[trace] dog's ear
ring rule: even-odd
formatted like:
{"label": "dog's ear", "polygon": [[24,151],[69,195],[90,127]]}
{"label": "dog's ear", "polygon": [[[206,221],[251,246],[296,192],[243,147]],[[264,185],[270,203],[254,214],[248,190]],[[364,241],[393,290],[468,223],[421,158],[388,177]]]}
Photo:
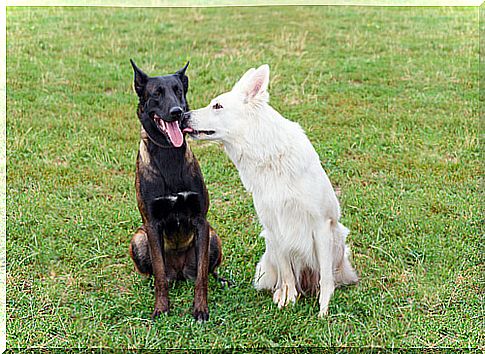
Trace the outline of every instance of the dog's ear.
{"label": "dog's ear", "polygon": [[188,89],[188,78],[185,74],[187,68],[190,62],[191,61],[187,61],[186,65],[181,69],[176,72],[176,75],[178,75],[183,84],[184,92],[187,93]]}
{"label": "dog's ear", "polygon": [[187,68],[189,65],[190,61],[187,61],[187,62],[184,67],[176,72],[176,74],[180,76],[184,76]]}
{"label": "dog's ear", "polygon": [[139,97],[140,96],[141,96],[144,90],[146,84],[148,80],[148,76],[140,69],[138,68],[132,59],[130,59],[130,62],[133,68],[134,72],[134,86],[135,90]]}
{"label": "dog's ear", "polygon": [[238,90],[242,91],[245,89],[245,85],[251,75],[254,73],[256,69],[254,68],[250,68],[250,69],[246,71],[246,72],[238,81],[233,87],[233,90]]}
{"label": "dog's ear", "polygon": [[268,64],[262,65],[252,73],[249,76],[243,84],[244,88],[243,91],[246,97],[246,102],[256,98],[261,99],[264,101],[268,101],[269,97],[267,90],[269,83],[269,74],[270,72]]}

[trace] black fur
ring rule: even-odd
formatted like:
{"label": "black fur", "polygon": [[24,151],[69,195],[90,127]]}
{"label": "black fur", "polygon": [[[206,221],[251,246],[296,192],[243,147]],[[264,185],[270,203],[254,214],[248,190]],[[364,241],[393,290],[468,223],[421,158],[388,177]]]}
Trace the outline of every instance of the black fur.
{"label": "black fur", "polygon": [[154,216],[158,216],[163,217],[168,214],[173,214],[177,215],[181,214],[189,217],[199,215],[201,211],[201,204],[203,204],[199,199],[199,195],[194,192],[184,192],[186,193],[181,193],[164,196],[155,199],[152,203],[151,208],[151,212]]}

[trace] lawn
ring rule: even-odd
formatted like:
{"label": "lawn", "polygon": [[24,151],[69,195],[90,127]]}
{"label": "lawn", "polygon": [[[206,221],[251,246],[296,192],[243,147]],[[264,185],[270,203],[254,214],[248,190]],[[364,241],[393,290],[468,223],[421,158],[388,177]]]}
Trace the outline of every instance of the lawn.
{"label": "lawn", "polygon": [[[316,346],[321,347],[484,347],[483,315],[484,287],[483,233],[480,190],[479,105],[479,66],[478,8],[428,8],[328,7],[324,6],[184,9],[100,8],[7,8],[7,347],[53,347],[180,348]],[[358,286],[335,291],[327,318],[319,319],[317,298],[303,298],[294,306],[278,311],[268,293],[258,293],[250,286],[256,264],[265,249],[251,197],[242,187],[237,171],[218,144],[190,141],[200,163],[211,198],[209,218],[223,240],[224,259],[221,274],[236,283],[231,289],[223,289],[211,279],[209,294],[210,322],[200,325],[191,318],[193,283],[179,283],[170,288],[171,314],[154,322],[150,320],[154,296],[150,282],[135,273],[127,249],[132,234],[141,222],[136,205],[134,183],[135,160],[139,142],[139,123],[136,117],[130,58],[151,75],[175,72],[189,59],[190,103],[193,108],[204,106],[216,95],[230,88],[247,69],[267,62],[271,66],[270,103],[286,117],[303,125],[342,201],[342,223],[351,229],[348,240],[353,250],[353,261],[362,279]]]}

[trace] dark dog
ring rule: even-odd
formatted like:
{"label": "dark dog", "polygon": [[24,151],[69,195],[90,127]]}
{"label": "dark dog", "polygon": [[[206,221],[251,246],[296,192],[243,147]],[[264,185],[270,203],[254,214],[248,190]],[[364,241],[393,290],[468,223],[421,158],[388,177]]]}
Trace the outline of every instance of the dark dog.
{"label": "dark dog", "polygon": [[134,86],[139,99],[137,114],[142,126],[141,139],[136,166],[136,191],[138,206],[144,224],[137,230],[130,243],[130,254],[139,273],[146,275],[154,275],[155,305],[152,318],[169,312],[168,281],[188,279],[195,280],[195,293],[193,307],[193,315],[197,321],[206,321],[209,317],[207,299],[208,277],[209,272],[219,279],[215,270],[221,263],[221,241],[206,219],[209,203],[208,193],[197,161],[186,142],[180,125],[184,113],[189,110],[186,98],[188,87],[188,79],[185,73],[188,64],[175,74],[158,77],[149,77],[144,73],[131,61],[134,71]]}

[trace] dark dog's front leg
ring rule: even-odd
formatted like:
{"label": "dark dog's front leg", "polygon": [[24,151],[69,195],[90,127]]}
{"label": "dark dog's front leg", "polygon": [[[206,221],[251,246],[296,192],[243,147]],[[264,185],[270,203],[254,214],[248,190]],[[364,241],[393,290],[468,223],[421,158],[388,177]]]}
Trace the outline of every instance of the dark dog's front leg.
{"label": "dark dog's front leg", "polygon": [[147,234],[149,243],[154,277],[155,279],[154,283],[155,289],[155,306],[151,317],[154,319],[162,313],[169,313],[168,284],[166,277],[164,262],[162,251],[162,246],[161,242],[164,242],[160,238],[152,225],[148,225],[147,228]]}
{"label": "dark dog's front leg", "polygon": [[208,284],[209,254],[209,223],[205,220],[201,220],[197,226],[196,250],[197,254],[197,276],[195,284],[195,290],[193,312],[194,318],[198,321],[207,321],[209,318],[209,313],[207,300]]}

